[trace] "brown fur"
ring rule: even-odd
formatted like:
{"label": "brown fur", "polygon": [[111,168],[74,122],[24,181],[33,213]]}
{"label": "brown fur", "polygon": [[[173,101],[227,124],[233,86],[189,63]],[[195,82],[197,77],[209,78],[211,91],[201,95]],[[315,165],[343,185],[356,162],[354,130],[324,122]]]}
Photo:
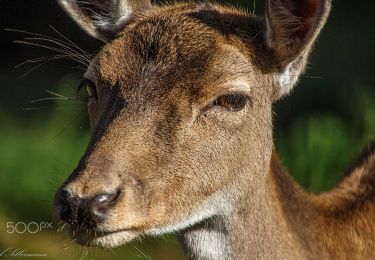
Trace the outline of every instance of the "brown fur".
{"label": "brown fur", "polygon": [[[304,193],[283,169],[273,148],[272,131],[272,102],[290,91],[305,67],[308,55],[328,15],[330,3],[324,0],[289,1],[269,0],[265,19],[250,15],[231,8],[210,4],[180,4],[150,8],[148,0],[135,6],[125,0],[111,1],[111,7],[121,3],[126,10],[137,10],[131,14],[119,15],[118,10],[107,8],[105,12],[113,12],[109,32],[96,24],[90,12],[83,11],[76,0],[60,0],[62,4],[79,24],[92,35],[108,42],[90,65],[85,76],[96,84],[98,99],[89,108],[93,131],[90,143],[78,166],[60,190],[67,190],[76,198],[89,199],[99,194],[120,191],[116,203],[108,212],[104,221],[90,225],[81,219],[84,230],[77,230],[73,223],[69,227],[79,243],[107,247],[118,246],[142,235],[179,231],[190,258],[207,259],[240,259],[363,258],[370,256],[374,246],[374,226],[371,221],[374,211],[374,198],[375,154],[373,148],[331,192],[315,196]],[[216,99],[229,93],[240,93],[249,99],[245,107],[235,112],[214,104]],[[102,1],[90,1],[94,8],[103,8]],[[59,192],[56,198],[56,210],[61,204]],[[73,214],[69,223],[80,220]]]}
{"label": "brown fur", "polygon": [[275,176],[273,180],[276,184],[276,193],[279,199],[286,218],[290,226],[302,244],[307,248],[311,258],[316,258],[319,256],[332,259],[364,259],[371,255],[375,246],[375,241],[373,237],[375,229],[371,216],[375,213],[375,186],[375,153],[373,149],[365,154],[352,172],[340,182],[336,188],[329,192],[318,195],[309,195],[303,192],[290,178],[280,165],[275,153],[274,154],[271,166],[271,176]]}

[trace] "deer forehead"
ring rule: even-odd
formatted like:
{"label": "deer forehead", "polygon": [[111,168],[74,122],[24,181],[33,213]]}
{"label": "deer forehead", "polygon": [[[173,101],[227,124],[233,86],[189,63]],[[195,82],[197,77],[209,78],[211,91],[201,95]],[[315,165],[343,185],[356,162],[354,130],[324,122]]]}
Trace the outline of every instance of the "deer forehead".
{"label": "deer forehead", "polygon": [[[226,36],[212,24],[195,19],[196,12],[168,17],[157,15],[131,21],[118,35],[114,40],[104,46],[101,51],[88,68],[86,75],[93,75],[107,86],[120,86],[124,93],[142,92],[144,96],[150,98],[154,96],[165,96],[172,93],[196,100],[223,92],[235,90],[244,91],[250,91],[250,87],[256,79],[258,70],[251,58],[256,55],[253,50],[234,33]],[[218,13],[211,23],[215,22],[221,17]]]}

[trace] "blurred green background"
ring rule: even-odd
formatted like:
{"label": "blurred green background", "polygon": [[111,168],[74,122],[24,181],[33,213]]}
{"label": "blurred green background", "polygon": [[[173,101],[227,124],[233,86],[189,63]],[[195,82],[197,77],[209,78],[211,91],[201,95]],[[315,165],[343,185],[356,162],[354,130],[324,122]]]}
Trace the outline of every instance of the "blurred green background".
{"label": "blurred green background", "polygon": [[[35,47],[14,44],[13,40],[22,39],[26,35],[2,30],[6,28],[20,29],[59,37],[48,25],[52,26],[71,39],[88,52],[96,52],[101,47],[100,43],[86,36],[60,9],[54,0],[0,0],[0,251],[9,247],[26,249],[31,252],[46,252],[49,259],[77,258],[86,259],[184,259],[183,252],[173,235],[155,239],[146,239],[112,251],[88,251],[72,244],[64,235],[53,230],[45,230],[36,234],[8,234],[7,222],[49,222],[53,193],[59,185],[70,173],[84,150],[88,140],[88,126],[85,105],[78,100],[53,100],[31,101],[52,96],[46,90],[74,97],[76,88],[81,78],[83,68],[77,68],[77,64],[65,60],[48,63],[25,76],[22,76],[37,64],[27,64],[18,68],[13,67],[28,59],[51,55],[51,51]],[[373,19],[375,2],[370,0],[358,2],[343,0],[336,0],[328,23],[319,40],[311,59],[310,68],[291,96],[275,104],[275,139],[281,158],[296,180],[310,192],[324,191],[332,187],[358,152],[375,134],[375,24]],[[225,1],[244,7],[261,15],[264,9],[264,1],[243,0],[239,1]]]}

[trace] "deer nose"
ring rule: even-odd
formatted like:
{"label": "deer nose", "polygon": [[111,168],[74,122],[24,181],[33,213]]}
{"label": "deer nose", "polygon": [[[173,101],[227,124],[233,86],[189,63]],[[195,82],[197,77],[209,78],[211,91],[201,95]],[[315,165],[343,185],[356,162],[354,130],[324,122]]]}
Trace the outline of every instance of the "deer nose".
{"label": "deer nose", "polygon": [[109,193],[103,193],[90,197],[81,197],[73,195],[70,191],[64,189],[59,192],[58,197],[58,206],[59,210],[58,215],[60,219],[66,222],[72,226],[87,227],[92,227],[104,220],[106,216],[109,209],[115,205],[118,200],[119,194],[120,194],[119,190]]}
{"label": "deer nose", "polygon": [[112,192],[114,193],[106,194],[101,194],[96,196],[92,198],[90,205],[92,211],[95,215],[99,216],[103,216],[107,212],[110,207],[114,205],[116,201],[119,194],[119,192]]}

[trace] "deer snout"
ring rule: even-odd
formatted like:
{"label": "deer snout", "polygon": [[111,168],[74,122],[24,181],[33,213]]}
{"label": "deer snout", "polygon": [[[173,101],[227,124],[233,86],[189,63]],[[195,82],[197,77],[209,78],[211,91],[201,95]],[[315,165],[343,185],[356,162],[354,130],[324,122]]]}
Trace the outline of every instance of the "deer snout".
{"label": "deer snout", "polygon": [[119,189],[109,193],[101,193],[97,195],[90,197],[81,197],[73,194],[69,190],[63,189],[58,192],[57,196],[56,207],[55,207],[57,216],[59,219],[69,224],[73,228],[85,229],[86,228],[94,228],[98,224],[104,221],[106,217],[107,213],[118,201],[120,193]]}

